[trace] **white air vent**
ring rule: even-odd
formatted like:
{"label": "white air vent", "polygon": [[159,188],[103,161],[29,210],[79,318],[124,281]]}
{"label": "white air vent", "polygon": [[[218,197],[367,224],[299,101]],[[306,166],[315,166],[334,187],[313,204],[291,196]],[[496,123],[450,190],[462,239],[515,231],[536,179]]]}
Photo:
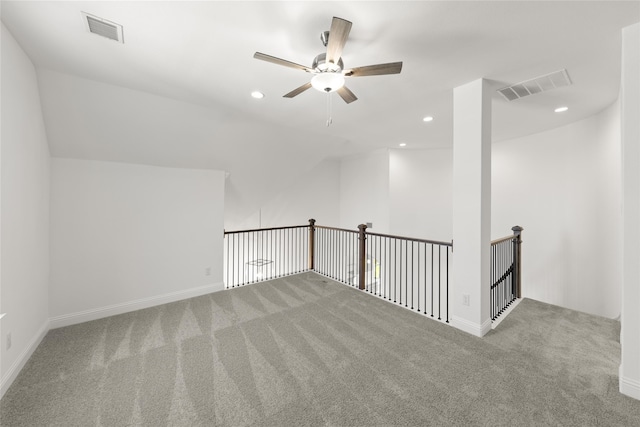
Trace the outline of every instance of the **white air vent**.
{"label": "white air vent", "polygon": [[554,89],[559,87],[568,86],[572,84],[566,69],[563,69],[558,71],[532,79],[507,87],[498,90],[509,102],[520,98]]}
{"label": "white air vent", "polygon": [[123,29],[122,25],[82,12],[82,14],[86,29],[90,32],[110,39],[124,44]]}

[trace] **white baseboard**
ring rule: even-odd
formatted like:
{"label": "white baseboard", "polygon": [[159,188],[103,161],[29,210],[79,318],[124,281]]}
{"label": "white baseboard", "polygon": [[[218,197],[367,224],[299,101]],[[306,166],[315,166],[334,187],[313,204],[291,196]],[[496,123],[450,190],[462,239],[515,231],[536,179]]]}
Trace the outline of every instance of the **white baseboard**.
{"label": "white baseboard", "polygon": [[51,327],[48,319],[44,323],[28,345],[19,356],[0,381],[0,399],[2,398],[20,372],[41,342]]}
{"label": "white baseboard", "polygon": [[488,333],[491,329],[491,319],[488,319],[481,324],[478,324],[465,319],[453,316],[451,318],[451,325],[461,330],[477,337],[482,337]]}
{"label": "white baseboard", "polygon": [[50,319],[50,328],[53,329],[72,325],[138,310],[195,297],[222,290],[225,288],[222,282],[212,284],[203,286],[140,299],[79,312],[56,316]]}
{"label": "white baseboard", "polygon": [[635,380],[630,378],[627,378],[622,375],[622,367],[620,367],[619,372],[619,392],[635,399],[640,400],[640,381]]}

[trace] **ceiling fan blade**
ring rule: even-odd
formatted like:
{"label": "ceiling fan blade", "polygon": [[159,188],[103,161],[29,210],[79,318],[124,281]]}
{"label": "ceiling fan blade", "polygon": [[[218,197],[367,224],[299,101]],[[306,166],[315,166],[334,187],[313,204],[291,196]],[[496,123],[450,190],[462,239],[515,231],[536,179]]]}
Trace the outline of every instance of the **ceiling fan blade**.
{"label": "ceiling fan blade", "polygon": [[337,91],[341,98],[348,104],[359,99],[353,94],[354,93],[345,86],[341,87]]}
{"label": "ceiling fan blade", "polygon": [[348,77],[358,77],[365,76],[380,75],[397,74],[401,72],[403,63],[401,62],[393,62],[395,63],[390,63],[371,65],[370,66],[356,67],[351,69],[345,70],[344,75]]}
{"label": "ceiling fan blade", "polygon": [[351,22],[337,17],[333,17],[327,45],[326,57],[326,61],[335,64],[337,64],[341,56],[343,49],[348,37],[352,24]]}
{"label": "ceiling fan blade", "polygon": [[292,68],[302,70],[308,72],[314,71],[308,67],[289,61],[279,58],[258,52],[254,53],[254,58],[257,59]]}
{"label": "ceiling fan blade", "polygon": [[288,98],[292,98],[312,87],[311,83],[309,82],[301,86],[282,96]]}

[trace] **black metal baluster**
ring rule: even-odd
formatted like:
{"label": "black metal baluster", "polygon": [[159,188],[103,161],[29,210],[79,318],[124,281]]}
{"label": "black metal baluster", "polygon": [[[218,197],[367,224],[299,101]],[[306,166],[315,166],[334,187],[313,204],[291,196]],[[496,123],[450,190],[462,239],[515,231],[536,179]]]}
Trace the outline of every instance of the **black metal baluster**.
{"label": "black metal baluster", "polygon": [[328,275],[332,278],[335,278],[333,274],[334,253],[333,248],[333,235],[334,231],[332,230],[328,230],[327,237],[328,241],[329,263]]}
{"label": "black metal baluster", "polygon": [[431,244],[431,317],[434,317],[434,246],[435,245]]}
{"label": "black metal baluster", "polygon": [[505,272],[505,276],[502,282],[501,287],[501,314],[506,307],[506,285],[508,274],[507,274],[509,262],[508,264],[508,251],[504,249],[506,249],[506,245],[502,243],[503,261],[504,263],[503,268]]}
{"label": "black metal baluster", "polygon": [[331,229],[330,234],[330,256],[331,262],[330,271],[330,275],[334,280],[336,279],[335,272],[335,264],[336,260],[335,247],[335,237],[336,231]]}
{"label": "black metal baluster", "polygon": [[496,254],[495,256],[496,249],[496,245],[491,245],[491,287],[490,298],[489,296],[491,307],[490,305],[491,311],[491,319],[495,319],[494,306],[495,305],[494,298],[494,291],[493,293],[494,286],[493,286],[496,282]]}
{"label": "black metal baluster", "polygon": [[439,317],[438,315],[438,320],[441,320],[441,247],[442,246],[438,245],[438,276],[438,311]]}
{"label": "black metal baluster", "polygon": [[283,241],[282,236],[283,230],[277,230],[276,234],[277,238],[277,250],[279,255],[278,270],[278,276],[276,277],[280,278],[282,275],[284,259],[283,246]]}
{"label": "black metal baluster", "polygon": [[391,297],[391,258],[390,260],[391,254],[390,246],[391,238],[386,238],[385,252],[386,266],[387,274],[387,278],[385,286],[385,298],[390,301]]}
{"label": "black metal baluster", "polygon": [[[497,306],[498,310],[498,314],[502,313],[502,300],[501,296],[502,292],[502,281],[499,280],[502,279],[502,273],[498,279],[499,281],[497,290],[498,292],[497,299],[498,297],[498,302]],[[498,244],[498,272],[504,272],[504,255],[502,252],[502,245]]]}
{"label": "black metal baluster", "polygon": [[282,230],[278,230],[278,251],[280,255],[279,269],[278,276],[279,278],[283,276],[284,267],[285,259],[285,255],[284,248],[285,244],[284,235],[283,237],[284,230],[280,229]]}
{"label": "black metal baluster", "polygon": [[337,261],[337,269],[338,281],[344,283],[344,261],[346,256],[345,243],[345,233],[341,229],[338,233],[338,244],[340,248],[340,254]]}
{"label": "black metal baluster", "polygon": [[446,306],[447,310],[446,319],[446,323],[449,323],[449,315],[448,317],[449,311],[449,250],[450,249],[446,248],[446,299]]}
{"label": "black metal baluster", "polygon": [[[235,259],[234,262],[235,265],[233,267],[236,273],[234,279],[234,281],[232,287],[235,287],[236,282],[239,280],[239,272],[238,268],[240,257],[239,249],[240,245],[238,241],[237,248],[238,249],[234,249],[234,255]],[[237,234],[234,234],[234,244],[238,239],[238,238]]]}
{"label": "black metal baluster", "polygon": [[[405,239],[405,249],[404,253],[405,267],[404,271],[405,275],[405,307],[407,307],[407,289],[408,267],[408,243]],[[402,306],[402,289],[400,289],[400,303]],[[401,245],[401,262],[402,260],[402,243]],[[402,275],[401,277],[400,284],[402,284]],[[401,264],[401,275],[402,273],[402,262]]]}
{"label": "black metal baluster", "polygon": [[373,241],[374,237],[370,236],[367,236],[366,254],[367,266],[368,270],[365,270],[367,277],[366,282],[365,280],[365,285],[369,293],[372,293],[372,285],[373,287],[372,278],[373,260],[374,256],[372,248]]}
{"label": "black metal baluster", "polygon": [[499,243],[496,247],[496,276],[495,299],[495,315],[498,316],[500,308],[499,297],[499,282],[501,271],[501,263],[500,248]]}
{"label": "black metal baluster", "polygon": [[396,279],[398,275],[397,270],[397,239],[393,238],[394,246],[394,272],[393,270],[394,275],[393,276],[394,280],[393,289],[393,295],[394,301],[392,302],[396,303],[397,301],[397,290]]}
{"label": "black metal baluster", "polygon": [[412,248],[411,255],[411,263],[412,265],[411,270],[412,274],[411,285],[412,290],[411,297],[412,295],[411,302],[411,308],[413,311],[414,307],[414,290],[415,286],[414,273],[415,268],[414,261],[415,261],[414,256],[414,250],[415,242],[411,241],[411,250]]}
{"label": "black metal baluster", "polygon": [[292,261],[291,274],[299,272],[298,271],[299,249],[299,243],[297,234],[298,228],[292,228],[291,231],[292,240],[291,238],[292,246],[291,259]]}
{"label": "black metal baluster", "polygon": [[248,251],[249,250],[248,239],[249,238],[248,233],[244,232],[243,235],[243,250],[241,267],[242,275],[241,285],[245,285],[248,281],[248,276],[247,278],[248,272],[247,261],[249,256]]}
{"label": "black metal baluster", "polygon": [[428,283],[427,268],[428,264],[427,257],[427,245],[425,242],[424,257],[424,309],[424,314],[427,315],[427,281]]}

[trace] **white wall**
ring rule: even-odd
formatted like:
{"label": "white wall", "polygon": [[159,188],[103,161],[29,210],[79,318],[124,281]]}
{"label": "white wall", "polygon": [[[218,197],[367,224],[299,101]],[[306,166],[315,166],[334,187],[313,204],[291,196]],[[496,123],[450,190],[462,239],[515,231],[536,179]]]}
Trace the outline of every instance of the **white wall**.
{"label": "white wall", "polygon": [[380,233],[388,233],[390,222],[389,172],[389,150],[378,150],[364,156],[344,159],[341,163],[340,173],[341,177],[340,196],[340,227],[350,229],[357,230],[357,226],[370,221],[374,227],[368,231]]}
{"label": "white wall", "polygon": [[[523,295],[538,300],[612,318],[620,314],[620,186],[619,105],[615,104],[606,110],[588,119],[550,131],[492,144],[492,239],[511,234],[511,226],[523,225]],[[390,233],[438,240],[451,241],[451,202],[452,152],[449,148],[428,150],[392,150],[390,156]],[[356,182],[346,182],[343,175],[343,186],[355,188]],[[358,160],[350,159],[349,165],[358,164]]]}
{"label": "white wall", "polygon": [[617,104],[595,116],[551,131],[494,144],[493,151],[493,210],[492,233],[494,238],[510,234],[510,228],[515,225],[523,226],[523,292],[525,296],[577,310],[613,318],[620,314],[619,222],[620,218],[620,158],[619,109]]}
{"label": "white wall", "polygon": [[289,185],[272,199],[260,207],[258,211],[248,218],[230,218],[228,214],[225,219],[225,230],[236,230],[308,224],[308,219],[315,218],[318,225],[331,226],[337,226],[339,222],[340,174],[340,162],[335,159],[324,159],[309,171],[289,181]]}
{"label": "white wall", "polygon": [[[0,311],[8,315],[0,321],[0,375],[1,381],[0,396],[4,393],[48,328],[49,226],[49,154],[34,66],[2,23],[1,60],[2,65],[1,88],[1,206]],[[6,351],[6,336],[10,333],[12,337],[12,347]]]}
{"label": "white wall", "polygon": [[623,236],[620,246],[622,250],[622,302],[621,325],[621,363],[619,371],[619,388],[621,392],[640,400],[640,255],[640,148],[638,144],[640,140],[640,125],[638,121],[640,114],[640,82],[638,78],[640,74],[640,22],[622,29],[621,115],[622,165],[623,208],[622,212]]}
{"label": "white wall", "polygon": [[[53,327],[77,322],[216,290],[222,288],[222,254],[224,206],[224,173],[219,171],[169,168],[106,162],[54,158],[51,162],[51,266],[50,309]],[[211,268],[211,274],[206,276],[206,268]]]}
{"label": "white wall", "polygon": [[452,241],[452,149],[406,150],[390,150],[390,229],[393,234],[442,241]]}

